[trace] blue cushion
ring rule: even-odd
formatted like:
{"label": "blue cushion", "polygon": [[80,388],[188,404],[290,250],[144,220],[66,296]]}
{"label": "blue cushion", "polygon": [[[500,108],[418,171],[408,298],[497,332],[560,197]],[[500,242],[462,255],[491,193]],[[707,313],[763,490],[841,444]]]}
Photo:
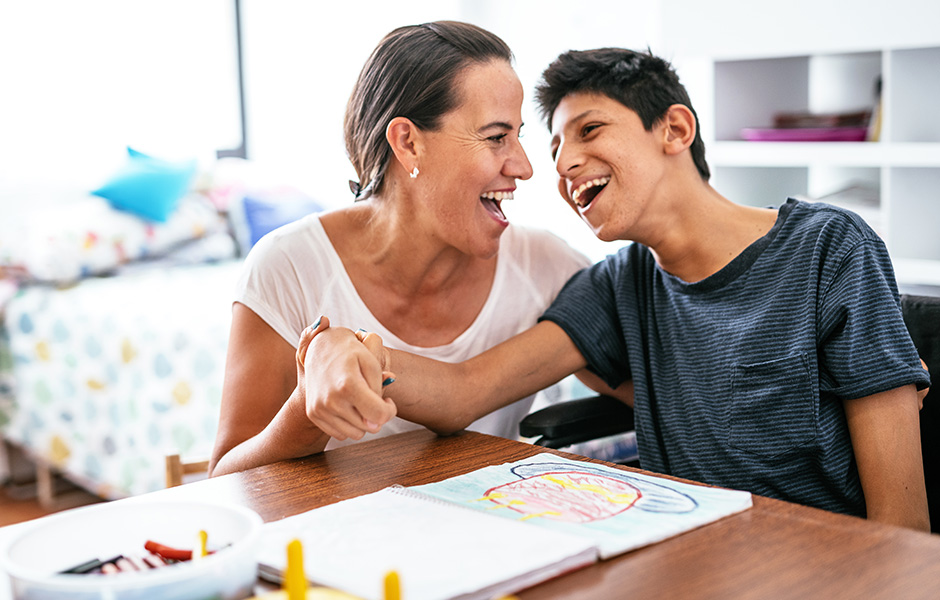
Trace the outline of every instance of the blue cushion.
{"label": "blue cushion", "polygon": [[113,207],[130,212],[152,221],[165,222],[175,209],[178,202],[188,191],[196,172],[197,165],[195,160],[180,162],[171,162],[158,159],[128,148],[129,161],[103,185],[91,193],[108,200]]}
{"label": "blue cushion", "polygon": [[246,195],[243,200],[244,215],[248,231],[248,249],[267,233],[281,226],[292,222],[304,216],[323,210],[322,206],[312,199],[302,193],[291,190],[280,190],[274,193]]}

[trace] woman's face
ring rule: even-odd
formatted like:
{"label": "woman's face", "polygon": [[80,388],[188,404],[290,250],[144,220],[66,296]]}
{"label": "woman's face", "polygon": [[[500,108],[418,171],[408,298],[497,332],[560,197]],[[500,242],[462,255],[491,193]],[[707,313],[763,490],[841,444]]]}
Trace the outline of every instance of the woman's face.
{"label": "woman's face", "polygon": [[501,59],[490,62],[468,66],[457,78],[458,107],[442,117],[438,130],[423,132],[422,151],[418,157],[419,176],[413,181],[421,203],[418,208],[425,216],[430,234],[446,244],[474,256],[488,259],[497,253],[500,236],[509,223],[501,209],[501,201],[513,198],[517,179],[527,180],[532,174],[532,168],[519,141],[523,88],[511,66]]}

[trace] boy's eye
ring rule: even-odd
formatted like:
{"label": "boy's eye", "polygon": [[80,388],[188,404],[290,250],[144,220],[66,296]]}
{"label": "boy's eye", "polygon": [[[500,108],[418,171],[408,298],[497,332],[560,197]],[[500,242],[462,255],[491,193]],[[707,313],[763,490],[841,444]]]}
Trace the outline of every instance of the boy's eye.
{"label": "boy's eye", "polygon": [[600,127],[600,124],[592,123],[586,125],[582,128],[581,135],[586,136],[595,130]]}

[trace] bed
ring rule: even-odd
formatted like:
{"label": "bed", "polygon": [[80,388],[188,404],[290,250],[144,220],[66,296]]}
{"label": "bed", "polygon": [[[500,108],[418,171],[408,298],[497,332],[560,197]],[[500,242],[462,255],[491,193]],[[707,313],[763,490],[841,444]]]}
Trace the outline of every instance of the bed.
{"label": "bed", "polygon": [[53,205],[7,211],[0,225],[0,435],[8,455],[26,456],[37,469],[41,503],[54,504],[48,478],[54,473],[106,500],[150,492],[165,486],[165,456],[208,458],[214,440],[220,404],[233,292],[247,250],[265,231],[321,207],[310,199],[280,190],[249,194],[244,187],[221,186],[199,187],[192,176],[165,214],[142,214],[101,195],[78,191],[60,196]]}

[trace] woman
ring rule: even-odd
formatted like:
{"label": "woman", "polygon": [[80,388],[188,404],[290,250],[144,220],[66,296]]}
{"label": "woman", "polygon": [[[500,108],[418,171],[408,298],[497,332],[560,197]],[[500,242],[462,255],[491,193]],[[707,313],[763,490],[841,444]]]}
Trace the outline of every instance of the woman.
{"label": "woman", "polygon": [[[533,172],[519,141],[523,89],[511,66],[511,51],[499,37],[468,23],[437,22],[396,29],[383,39],[364,66],[347,105],[345,128],[346,149],[361,181],[351,186],[359,202],[334,212],[308,216],[265,237],[251,250],[236,294],[218,434],[210,466],[211,475],[234,472],[288,458],[304,456],[364,437],[357,429],[340,426],[324,432],[313,425],[308,415],[318,400],[298,392],[294,345],[305,328],[326,313],[335,325],[377,332],[388,346],[445,361],[462,361],[530,327],[571,275],[589,261],[550,233],[509,227],[500,202],[513,197],[517,179],[527,180]],[[530,397],[478,419],[469,428],[501,436],[516,436],[518,423],[532,405]],[[420,426],[395,418],[381,428],[381,436]],[[397,410],[389,401],[366,420],[383,423]]]}

